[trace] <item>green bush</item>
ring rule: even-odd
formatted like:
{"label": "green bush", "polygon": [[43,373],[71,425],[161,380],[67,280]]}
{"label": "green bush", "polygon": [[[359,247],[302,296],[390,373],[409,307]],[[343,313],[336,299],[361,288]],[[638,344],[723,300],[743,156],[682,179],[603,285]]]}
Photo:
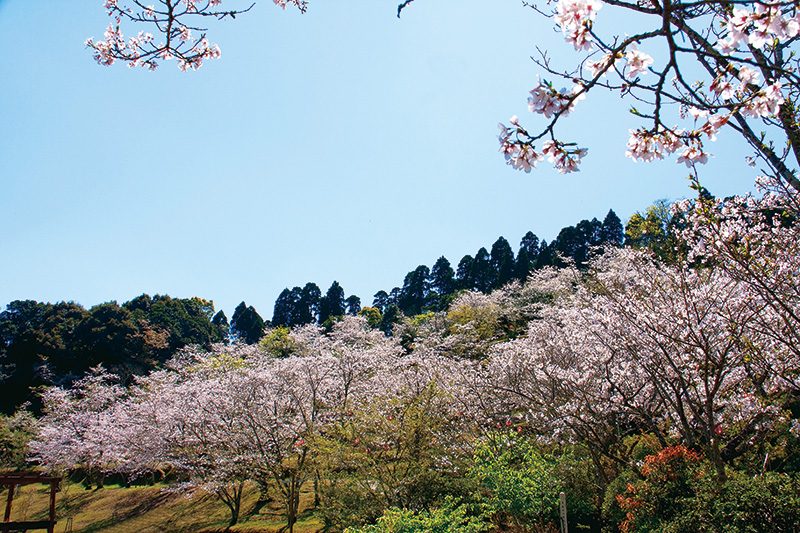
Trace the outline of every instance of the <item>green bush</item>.
{"label": "green bush", "polygon": [[0,416],[0,469],[22,469],[26,467],[26,459],[28,451],[28,444],[36,430],[36,419],[28,411],[19,411],[11,416]]}
{"label": "green bush", "polygon": [[482,512],[475,513],[469,506],[462,504],[457,506],[452,498],[447,498],[441,507],[426,511],[415,512],[410,510],[393,508],[386,510],[374,525],[370,525],[359,528],[349,528],[344,531],[347,533],[481,533],[489,530],[490,525]]}
{"label": "green bush", "polygon": [[559,492],[566,492],[569,521],[572,528],[584,527],[594,522],[596,513],[594,502],[596,495],[589,462],[571,453],[556,455],[543,452],[533,440],[511,433],[497,434],[476,446],[472,475],[477,478],[484,490],[485,497],[497,520],[502,524],[509,523],[522,527],[540,527],[559,523]]}

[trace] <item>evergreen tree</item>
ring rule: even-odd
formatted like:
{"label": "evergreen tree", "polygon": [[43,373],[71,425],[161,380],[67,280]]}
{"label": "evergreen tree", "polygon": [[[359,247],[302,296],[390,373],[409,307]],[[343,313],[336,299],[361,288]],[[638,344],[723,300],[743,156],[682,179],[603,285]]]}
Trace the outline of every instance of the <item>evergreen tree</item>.
{"label": "evergreen tree", "polygon": [[279,295],[275,302],[272,320],[273,326],[277,327],[281,326],[288,327],[291,325],[294,306],[292,292],[286,287]]}
{"label": "evergreen tree", "polygon": [[542,240],[540,245],[538,254],[535,265],[536,270],[546,267],[555,265],[555,251],[553,245],[548,244],[546,240]]}
{"label": "evergreen tree", "polygon": [[377,308],[382,314],[386,308],[389,304],[389,294],[385,291],[381,290],[374,294],[372,307]]}
{"label": "evergreen tree", "polygon": [[405,315],[412,316],[421,313],[427,302],[429,297],[428,279],[430,275],[428,267],[424,265],[420,265],[413,271],[407,274],[399,296],[398,305]]}
{"label": "evergreen tree", "polygon": [[382,315],[379,329],[387,335],[392,335],[394,326],[402,319],[402,313],[397,305],[391,302],[386,308],[385,312]]}
{"label": "evergreen tree", "polygon": [[231,334],[239,341],[249,344],[254,344],[258,342],[263,335],[265,323],[261,316],[259,315],[253,306],[249,306],[243,301],[236,307],[231,320]]}
{"label": "evergreen tree", "polygon": [[388,301],[389,306],[390,305],[397,305],[398,302],[402,291],[400,287],[393,287],[389,294]]}
{"label": "evergreen tree", "polygon": [[470,290],[474,288],[473,271],[474,258],[470,255],[465,255],[460,261],[457,268],[456,280],[458,289],[465,289]]}
{"label": "evergreen tree", "polygon": [[521,241],[519,250],[515,264],[514,277],[519,280],[524,282],[527,278],[531,271],[535,268],[539,252],[539,239],[535,234],[529,231],[523,237]]}
{"label": "evergreen tree", "polygon": [[298,286],[294,286],[290,292],[289,298],[290,302],[290,318],[288,326],[293,327],[298,325],[307,323],[308,314],[308,309],[303,308],[302,298],[303,290]]}
{"label": "evergreen tree", "polygon": [[361,310],[361,301],[359,297],[355,295],[351,295],[345,300],[346,306],[346,312],[348,315],[357,316]]}
{"label": "evergreen tree", "polygon": [[494,275],[492,284],[492,288],[498,288],[503,286],[513,279],[514,275],[515,259],[514,254],[509,243],[505,238],[501,236],[496,240],[491,249],[490,259]]}
{"label": "evergreen tree", "polygon": [[491,291],[495,277],[495,272],[492,267],[490,255],[486,249],[482,247],[478,250],[472,263],[471,275],[473,282],[473,288],[481,292],[486,293]]}
{"label": "evergreen tree", "polygon": [[314,282],[308,282],[301,291],[298,303],[300,310],[298,314],[298,320],[297,325],[311,324],[317,321],[321,297],[321,290]]}
{"label": "evergreen tree", "polygon": [[610,209],[603,221],[600,233],[600,243],[618,247],[622,246],[624,237],[624,231],[622,223],[620,219],[612,209]]}
{"label": "evergreen tree", "polygon": [[345,314],[345,302],[344,291],[337,281],[334,281],[331,286],[327,291],[324,297],[321,298],[320,302],[319,323],[323,324],[331,318],[341,316]]}
{"label": "evergreen tree", "polygon": [[189,345],[198,345],[208,348],[212,343],[222,340],[216,327],[211,323],[214,313],[213,301],[197,297],[183,299],[179,298],[173,298],[167,295],[156,295],[151,298],[148,294],[144,294],[132,300],[123,304],[122,307],[131,312],[134,320],[146,320],[152,326],[169,333],[169,345],[168,350],[172,352]]}
{"label": "evergreen tree", "polygon": [[216,327],[221,341],[227,341],[230,334],[230,328],[229,323],[224,311],[220,310],[213,316],[212,320],[212,324]]}
{"label": "evergreen tree", "polygon": [[456,282],[454,272],[450,263],[443,255],[436,262],[431,270],[428,281],[428,285],[430,290],[429,299],[427,306],[435,310],[439,311],[444,309],[449,296],[455,291]]}

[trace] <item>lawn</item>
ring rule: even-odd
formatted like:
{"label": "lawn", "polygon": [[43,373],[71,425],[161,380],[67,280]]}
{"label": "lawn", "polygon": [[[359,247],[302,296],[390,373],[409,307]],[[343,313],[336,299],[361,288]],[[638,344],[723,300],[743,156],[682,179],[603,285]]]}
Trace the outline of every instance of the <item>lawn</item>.
{"label": "lawn", "polygon": [[[225,505],[212,495],[201,493],[188,494],[172,492],[164,485],[125,487],[117,485],[108,485],[103,488],[87,490],[81,484],[65,482],[57,497],[57,532],[92,533],[96,532],[143,533],[190,533],[208,533],[226,531],[229,513]],[[258,514],[250,514],[255,507],[258,491],[253,487],[248,487],[242,501],[242,520],[229,531],[244,533],[273,533],[285,526],[283,510],[278,500],[263,507]],[[13,503],[12,521],[46,519],[49,491],[47,486],[30,485],[18,490]],[[310,484],[303,492],[301,498],[301,516],[294,529],[298,533],[309,533],[321,531],[322,525],[309,507],[313,497]],[[4,489],[0,494],[0,502],[5,502],[6,493]]]}

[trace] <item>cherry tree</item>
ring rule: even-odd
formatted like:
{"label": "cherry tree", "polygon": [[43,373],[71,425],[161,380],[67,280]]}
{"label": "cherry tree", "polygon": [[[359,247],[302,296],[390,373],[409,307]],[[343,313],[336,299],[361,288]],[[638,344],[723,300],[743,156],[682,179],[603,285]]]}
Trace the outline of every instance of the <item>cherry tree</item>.
{"label": "cherry tree", "polygon": [[59,471],[79,469],[84,472],[88,484],[96,483],[98,487],[102,486],[104,476],[118,467],[117,452],[105,438],[112,432],[116,423],[112,409],[125,394],[125,389],[117,383],[116,376],[108,373],[101,367],[96,367],[84,378],[76,382],[71,390],[54,387],[47,389],[43,394],[44,413],[37,435],[31,442],[29,447],[31,460]]}
{"label": "cherry tree", "polygon": [[616,452],[620,439],[634,428],[654,434],[665,446],[676,438],[691,447],[700,448],[716,467],[719,478],[725,479],[725,465],[751,448],[778,424],[787,423],[786,394],[796,394],[797,357],[776,349],[772,334],[758,325],[770,319],[768,307],[760,303],[742,282],[728,275],[723,269],[664,265],[645,252],[625,250],[607,254],[596,260],[589,276],[545,312],[542,320],[532,322],[526,337],[498,346],[488,366],[487,386],[497,392],[498,402],[511,415],[521,416],[543,436],[586,442],[592,452],[623,466],[627,459]]}
{"label": "cherry tree", "polygon": [[800,355],[800,290],[796,281],[800,268],[800,227],[796,224],[800,213],[800,192],[775,177],[760,177],[757,182],[760,195],[737,196],[723,200],[701,197],[695,201],[683,201],[674,206],[675,211],[687,221],[681,235],[688,245],[690,260],[720,269],[741,284],[751,301],[761,309],[751,326],[754,335],[769,342],[770,360],[759,363],[780,375],[781,385],[799,389]]}
{"label": "cherry tree", "polygon": [[[692,168],[708,161],[707,145],[723,127],[741,136],[753,149],[755,158],[765,165],[769,173],[800,190],[796,172],[800,150],[800,131],[795,120],[798,85],[796,46],[800,25],[796,2],[731,2],[708,0],[693,2],[650,0],[641,3],[613,0],[560,0],[551,8],[532,3],[526,5],[551,18],[578,56],[574,64],[566,68],[555,66],[547,52],[540,50],[535,62],[552,81],[543,78],[530,90],[529,111],[546,118],[546,126],[530,132],[516,116],[500,126],[501,150],[512,167],[528,171],[546,156],[561,173],[575,172],[587,150],[557,136],[557,126],[594,88],[616,92],[631,103],[631,112],[643,120],[642,126],[630,132],[626,155],[636,161],[652,161],[677,153],[677,162]],[[627,21],[625,36],[602,31],[603,7],[624,13]],[[569,86],[559,89],[559,79]]]}

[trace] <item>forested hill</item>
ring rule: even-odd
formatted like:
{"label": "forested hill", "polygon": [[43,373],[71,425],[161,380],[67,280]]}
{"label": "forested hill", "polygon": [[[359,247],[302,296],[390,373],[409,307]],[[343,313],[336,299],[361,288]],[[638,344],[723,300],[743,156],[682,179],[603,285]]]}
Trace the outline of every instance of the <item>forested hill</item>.
{"label": "forested hill", "polygon": [[407,274],[401,286],[376,293],[371,306],[362,308],[358,296],[345,297],[343,288],[335,281],[324,295],[315,283],[284,290],[276,300],[272,322],[265,321],[254,307],[240,303],[229,321],[223,312],[215,310],[212,301],[196,297],[186,299],[143,295],[121,304],[114,301],[86,308],[74,302],[45,303],[28,300],[10,302],[0,316],[0,410],[9,414],[27,402],[38,411],[37,387],[54,384],[68,385],[99,363],[125,380],[163,364],[178,350],[188,345],[209,346],[213,343],[238,341],[252,344],[258,342],[266,327],[293,326],[317,322],[323,324],[343,314],[364,314],[372,325],[390,334],[393,325],[405,316],[444,309],[458,291],[467,290],[488,292],[511,281],[524,279],[532,270],[561,263],[560,257],[570,258],[580,265],[586,261],[593,246],[650,245],[667,232],[668,213],[656,204],[643,215],[633,215],[623,233],[622,221],[610,210],[603,220],[585,220],[564,229],[549,243],[529,232],[523,237],[516,255],[507,240],[501,236],[489,249],[482,248],[474,255],[464,255],[455,268],[442,256],[429,268],[423,264]]}
{"label": "forested hill", "polygon": [[[378,324],[385,332],[390,333],[391,327],[401,315],[411,316],[430,311],[439,311],[446,308],[456,293],[465,289],[488,293],[514,280],[525,280],[532,271],[548,266],[559,266],[566,257],[583,266],[588,259],[592,248],[605,245],[622,246],[624,237],[622,223],[613,210],[609,210],[602,223],[598,219],[584,220],[575,225],[563,228],[555,239],[549,243],[530,231],[523,236],[516,255],[507,239],[501,236],[488,249],[482,246],[474,255],[465,255],[455,267],[445,256],[439,257],[430,269],[427,265],[420,265],[406,275],[401,286],[394,287],[389,291],[381,290],[374,295],[371,306],[363,309],[361,299],[353,294],[346,298],[343,288],[335,280],[323,296],[317,284],[310,282],[304,286],[283,289],[275,304],[271,325],[290,327],[312,323],[324,324],[333,317],[349,314],[368,313],[371,323]],[[637,219],[632,219],[634,225],[638,224]],[[632,227],[632,233],[640,233]]]}

